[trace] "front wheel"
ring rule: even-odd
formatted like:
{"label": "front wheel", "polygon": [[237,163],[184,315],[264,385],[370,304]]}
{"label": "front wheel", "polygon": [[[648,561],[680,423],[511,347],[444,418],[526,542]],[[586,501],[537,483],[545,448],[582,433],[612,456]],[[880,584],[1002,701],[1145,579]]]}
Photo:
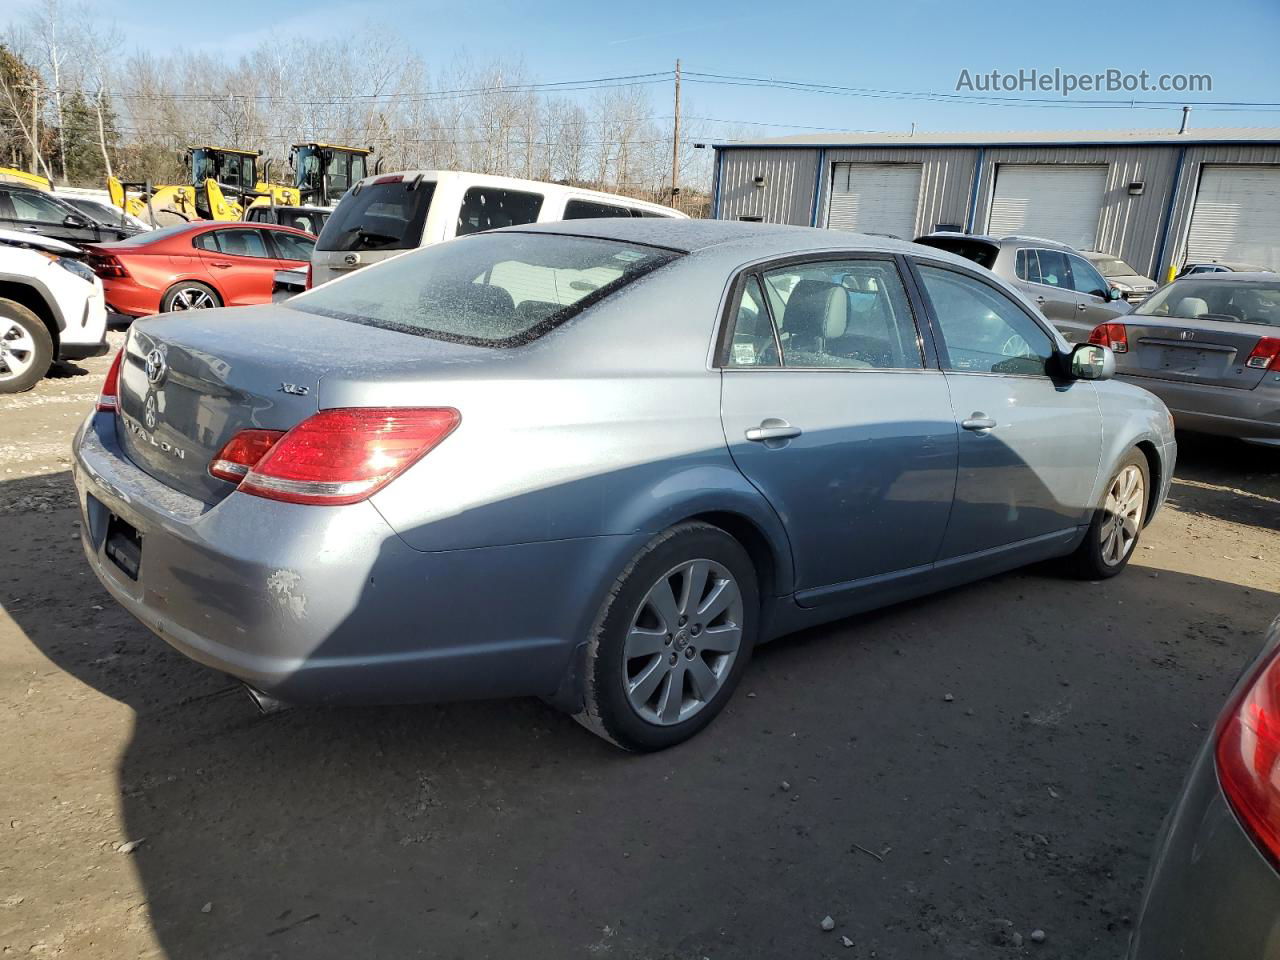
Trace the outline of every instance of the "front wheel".
{"label": "front wheel", "polygon": [[21,304],[7,299],[0,299],[0,393],[17,393],[31,389],[47,372],[54,358],[53,342],[48,329],[37,315]]}
{"label": "front wheel", "polygon": [[1150,484],[1149,469],[1145,455],[1134,449],[1122,460],[1106,487],[1103,504],[1096,509],[1085,538],[1069,560],[1072,571],[1078,578],[1095,580],[1117,576],[1125,567],[1135,551],[1146,516]]}
{"label": "front wheel", "polygon": [[756,573],[746,550],[725,531],[704,523],[682,523],[653,539],[622,572],[604,603],[589,641],[584,681],[584,710],[577,717],[587,728],[625,749],[643,752],[662,749],[684,741],[710,723],[732,694],[750,657],[758,626],[759,608]]}

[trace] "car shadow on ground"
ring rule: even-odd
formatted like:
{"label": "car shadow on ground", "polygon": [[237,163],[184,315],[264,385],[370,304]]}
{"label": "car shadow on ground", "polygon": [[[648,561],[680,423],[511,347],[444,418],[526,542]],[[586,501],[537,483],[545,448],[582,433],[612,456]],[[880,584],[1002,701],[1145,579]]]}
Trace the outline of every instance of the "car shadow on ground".
{"label": "car shadow on ground", "polygon": [[[1226,691],[1280,607],[1280,595],[1217,580],[1136,567],[1101,585],[1059,580],[1046,568],[1018,572],[782,639],[761,649],[724,714],[696,740],[666,753],[628,757],[536,700],[384,708],[299,708],[261,718],[236,684],[179,656],[123,612],[96,584],[69,589],[37,570],[36,556],[81,563],[77,540],[35,537],[49,515],[7,514],[20,549],[0,561],[0,580],[24,591],[12,614],[29,641],[62,670],[135,711],[135,731],[118,764],[125,835],[146,841],[132,854],[157,939],[169,957],[775,957],[836,953],[840,935],[853,940],[850,957],[986,957],[1016,929],[1050,931],[1039,957],[1103,958],[1122,952],[1155,830]],[[1190,452],[1183,466],[1198,483],[1217,483],[1221,452]],[[1216,494],[1189,483],[1178,491],[1179,510],[1215,512]],[[1272,497],[1280,472],[1272,466],[1235,484]],[[59,500],[48,511],[69,523],[75,515]],[[818,929],[825,914],[838,918],[835,935]],[[20,485],[0,484],[0,507]]]}

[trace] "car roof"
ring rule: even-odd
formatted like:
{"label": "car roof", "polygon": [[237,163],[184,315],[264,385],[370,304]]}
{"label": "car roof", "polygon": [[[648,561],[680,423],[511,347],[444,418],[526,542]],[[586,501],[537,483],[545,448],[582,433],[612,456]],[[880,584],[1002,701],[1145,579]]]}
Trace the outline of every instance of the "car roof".
{"label": "car roof", "polygon": [[955,238],[970,241],[984,242],[996,246],[1031,243],[1045,247],[1062,250],[1066,252],[1079,253],[1076,249],[1068,244],[1046,238],[1019,234],[1000,236],[981,234],[970,234],[953,231],[936,231],[922,236],[932,239],[946,239]]}
{"label": "car roof", "polygon": [[671,219],[684,219],[686,214],[665,205],[645,200],[572,185],[456,170],[425,169],[387,171],[377,174],[371,174],[359,183],[366,185],[375,184],[390,177],[400,177],[405,180],[416,178],[426,181],[461,181],[479,186],[519,190],[535,190],[548,195],[555,193],[611,204],[665,212]]}
{"label": "car roof", "polygon": [[[502,232],[546,233],[608,239],[637,243],[690,253],[731,245],[762,256],[779,255],[800,251],[853,249],[891,253],[919,253],[923,248],[909,242],[880,236],[806,227],[722,220],[642,218],[601,218],[552,222],[504,228]],[[930,248],[930,255],[938,252]]]}
{"label": "car roof", "polygon": [[1240,272],[1212,273],[1177,278],[1173,283],[1183,283],[1188,282],[1233,284],[1255,282],[1264,282],[1273,283],[1280,282],[1280,273],[1261,271],[1250,272],[1242,271]]}

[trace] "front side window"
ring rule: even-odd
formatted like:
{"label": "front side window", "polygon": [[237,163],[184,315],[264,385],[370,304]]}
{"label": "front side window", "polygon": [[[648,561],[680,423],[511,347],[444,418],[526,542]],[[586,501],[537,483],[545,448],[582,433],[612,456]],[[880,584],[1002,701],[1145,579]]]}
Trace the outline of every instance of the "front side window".
{"label": "front side window", "polygon": [[61,223],[68,213],[56,203],[38,194],[15,191],[10,195],[15,211],[17,220],[53,223]]}
{"label": "front side window", "polygon": [[847,260],[802,264],[765,271],[761,276],[764,294],[777,329],[783,367],[873,369],[919,369],[924,367],[914,320],[897,266],[890,260]]}
{"label": "front side window", "polygon": [[413,249],[421,244],[423,231],[436,186],[434,181],[408,181],[395,176],[365,185],[359,192],[345,195],[330,216],[318,238],[317,249],[323,251],[395,250]]}
{"label": "front side window", "polygon": [[1107,298],[1109,285],[1097,270],[1083,258],[1072,256],[1068,258],[1071,270],[1073,288],[1078,292]]}
{"label": "front side window", "polygon": [[458,219],[456,235],[461,236],[508,226],[536,223],[544,198],[541,194],[486,187],[472,187],[464,195]]}
{"label": "front side window", "polygon": [[327,284],[286,302],[289,308],[390,330],[482,346],[517,346],[536,338],[597,301],[614,294],[639,277],[675,259],[673,252],[631,243],[557,235],[513,232],[478,236],[438,245],[355,272],[340,283]]}
{"label": "front side window", "polygon": [[1046,373],[1046,364],[1056,351],[1052,339],[1012,300],[992,287],[966,275],[937,267],[918,265],[919,272],[936,317],[949,359],[947,369],[959,372],[1033,375]]}
{"label": "front side window", "polygon": [[1035,271],[1038,278],[1031,282],[1068,289],[1072,289],[1069,266],[1067,256],[1061,251],[1045,249],[1027,251],[1029,255],[1035,255],[1037,265]]}
{"label": "front side window", "polygon": [[212,231],[216,238],[220,254],[254,258],[271,258],[259,229],[244,229],[228,229]]}

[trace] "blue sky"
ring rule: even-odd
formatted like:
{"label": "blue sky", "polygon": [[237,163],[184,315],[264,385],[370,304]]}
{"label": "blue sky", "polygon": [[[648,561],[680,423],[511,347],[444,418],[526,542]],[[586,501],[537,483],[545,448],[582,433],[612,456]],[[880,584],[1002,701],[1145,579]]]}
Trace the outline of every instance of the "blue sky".
{"label": "blue sky", "polygon": [[[953,92],[959,72],[1058,67],[1081,73],[1111,69],[1212,74],[1215,88],[1201,99],[1280,102],[1280,3],[1275,0],[1170,0],[1127,4],[1098,0],[957,3],[952,0],[846,0],[837,4],[802,0],[612,3],[590,0],[543,2],[398,3],[320,0],[313,6],[287,0],[223,0],[203,10],[162,0],[94,0],[92,9],[123,24],[132,43],[172,52],[176,39],[234,55],[269,37],[300,34],[323,37],[370,24],[396,31],[431,64],[445,65],[462,51],[478,62],[492,57],[521,58],[534,79],[550,81],[668,70],[678,56],[688,69],[893,90]],[[762,135],[808,132],[781,124],[858,130],[954,130],[1176,128],[1179,110],[1108,110],[986,106],[808,94],[689,83],[684,90],[687,115],[780,124],[747,128]],[[1280,109],[1216,112],[1201,108],[1193,113],[1192,126],[1280,126]],[[651,88],[655,107],[669,113],[670,84]],[[35,0],[11,0],[11,12]],[[186,27],[174,30],[175,13]]]}

